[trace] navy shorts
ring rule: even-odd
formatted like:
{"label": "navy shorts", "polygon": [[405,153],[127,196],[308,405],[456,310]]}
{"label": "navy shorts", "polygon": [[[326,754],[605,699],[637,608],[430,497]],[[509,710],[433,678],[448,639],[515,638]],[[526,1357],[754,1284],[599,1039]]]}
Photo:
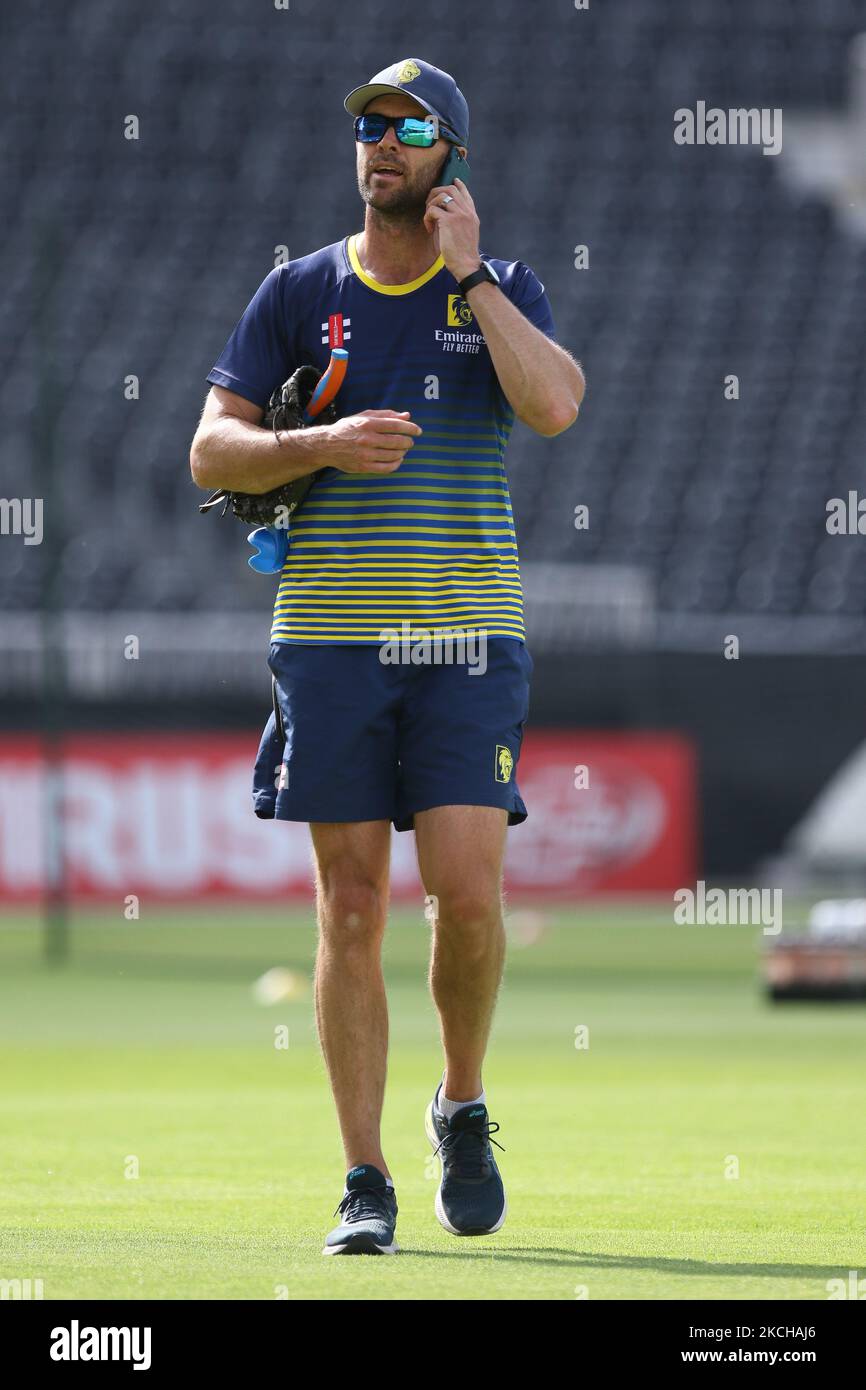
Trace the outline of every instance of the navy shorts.
{"label": "navy shorts", "polygon": [[509,825],[519,824],[528,816],[515,779],[523,732],[529,709],[529,682],[534,663],[524,643],[508,638],[487,639],[486,670],[478,675],[465,663],[435,665],[382,664],[379,646],[271,643],[269,656],[284,738],[272,712],[261,738],[253,780],[253,806],[258,817],[313,822],[392,820],[397,830],[412,830],[414,813],[442,805],[496,806],[507,810]]}

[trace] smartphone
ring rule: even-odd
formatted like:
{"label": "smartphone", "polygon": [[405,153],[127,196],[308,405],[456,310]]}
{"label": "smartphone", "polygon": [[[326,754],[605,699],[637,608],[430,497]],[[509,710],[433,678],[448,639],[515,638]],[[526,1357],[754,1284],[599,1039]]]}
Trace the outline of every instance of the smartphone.
{"label": "smartphone", "polygon": [[471,182],[469,164],[460,154],[456,146],[452,146],[451,150],[443,167],[439,180],[440,185],[446,185],[453,184],[456,177],[460,178],[468,188]]}

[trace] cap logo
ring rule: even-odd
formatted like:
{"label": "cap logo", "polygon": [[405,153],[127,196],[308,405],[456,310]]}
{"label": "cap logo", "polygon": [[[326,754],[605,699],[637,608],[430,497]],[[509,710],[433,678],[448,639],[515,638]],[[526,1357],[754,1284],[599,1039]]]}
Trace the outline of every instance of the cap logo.
{"label": "cap logo", "polygon": [[421,70],[412,60],[408,60],[399,67],[396,77],[396,84],[401,85],[412,81],[421,75]]}

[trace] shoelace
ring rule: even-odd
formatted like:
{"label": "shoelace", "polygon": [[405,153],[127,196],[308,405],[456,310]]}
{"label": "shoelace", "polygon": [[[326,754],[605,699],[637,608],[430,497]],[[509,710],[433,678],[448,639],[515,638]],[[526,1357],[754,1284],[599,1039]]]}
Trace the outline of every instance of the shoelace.
{"label": "shoelace", "polygon": [[487,1156],[488,1143],[493,1143],[504,1153],[505,1148],[490,1136],[501,1129],[497,1122],[489,1122],[480,1126],[447,1133],[434,1151],[435,1156],[442,1151],[452,1162],[451,1174],[459,1179],[486,1177],[489,1171]]}
{"label": "shoelace", "polygon": [[394,1190],[384,1185],[372,1185],[355,1189],[344,1196],[333,1215],[342,1215],[348,1220],[378,1219],[385,1215],[390,1217],[390,1213],[383,1210],[385,1196]]}

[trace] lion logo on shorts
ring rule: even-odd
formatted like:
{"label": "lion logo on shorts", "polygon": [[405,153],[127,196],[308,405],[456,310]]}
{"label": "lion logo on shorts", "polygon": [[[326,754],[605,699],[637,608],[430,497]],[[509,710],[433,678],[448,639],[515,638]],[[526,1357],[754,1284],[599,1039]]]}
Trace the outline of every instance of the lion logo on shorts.
{"label": "lion logo on shorts", "polygon": [[498,744],[496,748],[495,780],[502,783],[508,783],[511,779],[514,763],[513,756],[509,748]]}

